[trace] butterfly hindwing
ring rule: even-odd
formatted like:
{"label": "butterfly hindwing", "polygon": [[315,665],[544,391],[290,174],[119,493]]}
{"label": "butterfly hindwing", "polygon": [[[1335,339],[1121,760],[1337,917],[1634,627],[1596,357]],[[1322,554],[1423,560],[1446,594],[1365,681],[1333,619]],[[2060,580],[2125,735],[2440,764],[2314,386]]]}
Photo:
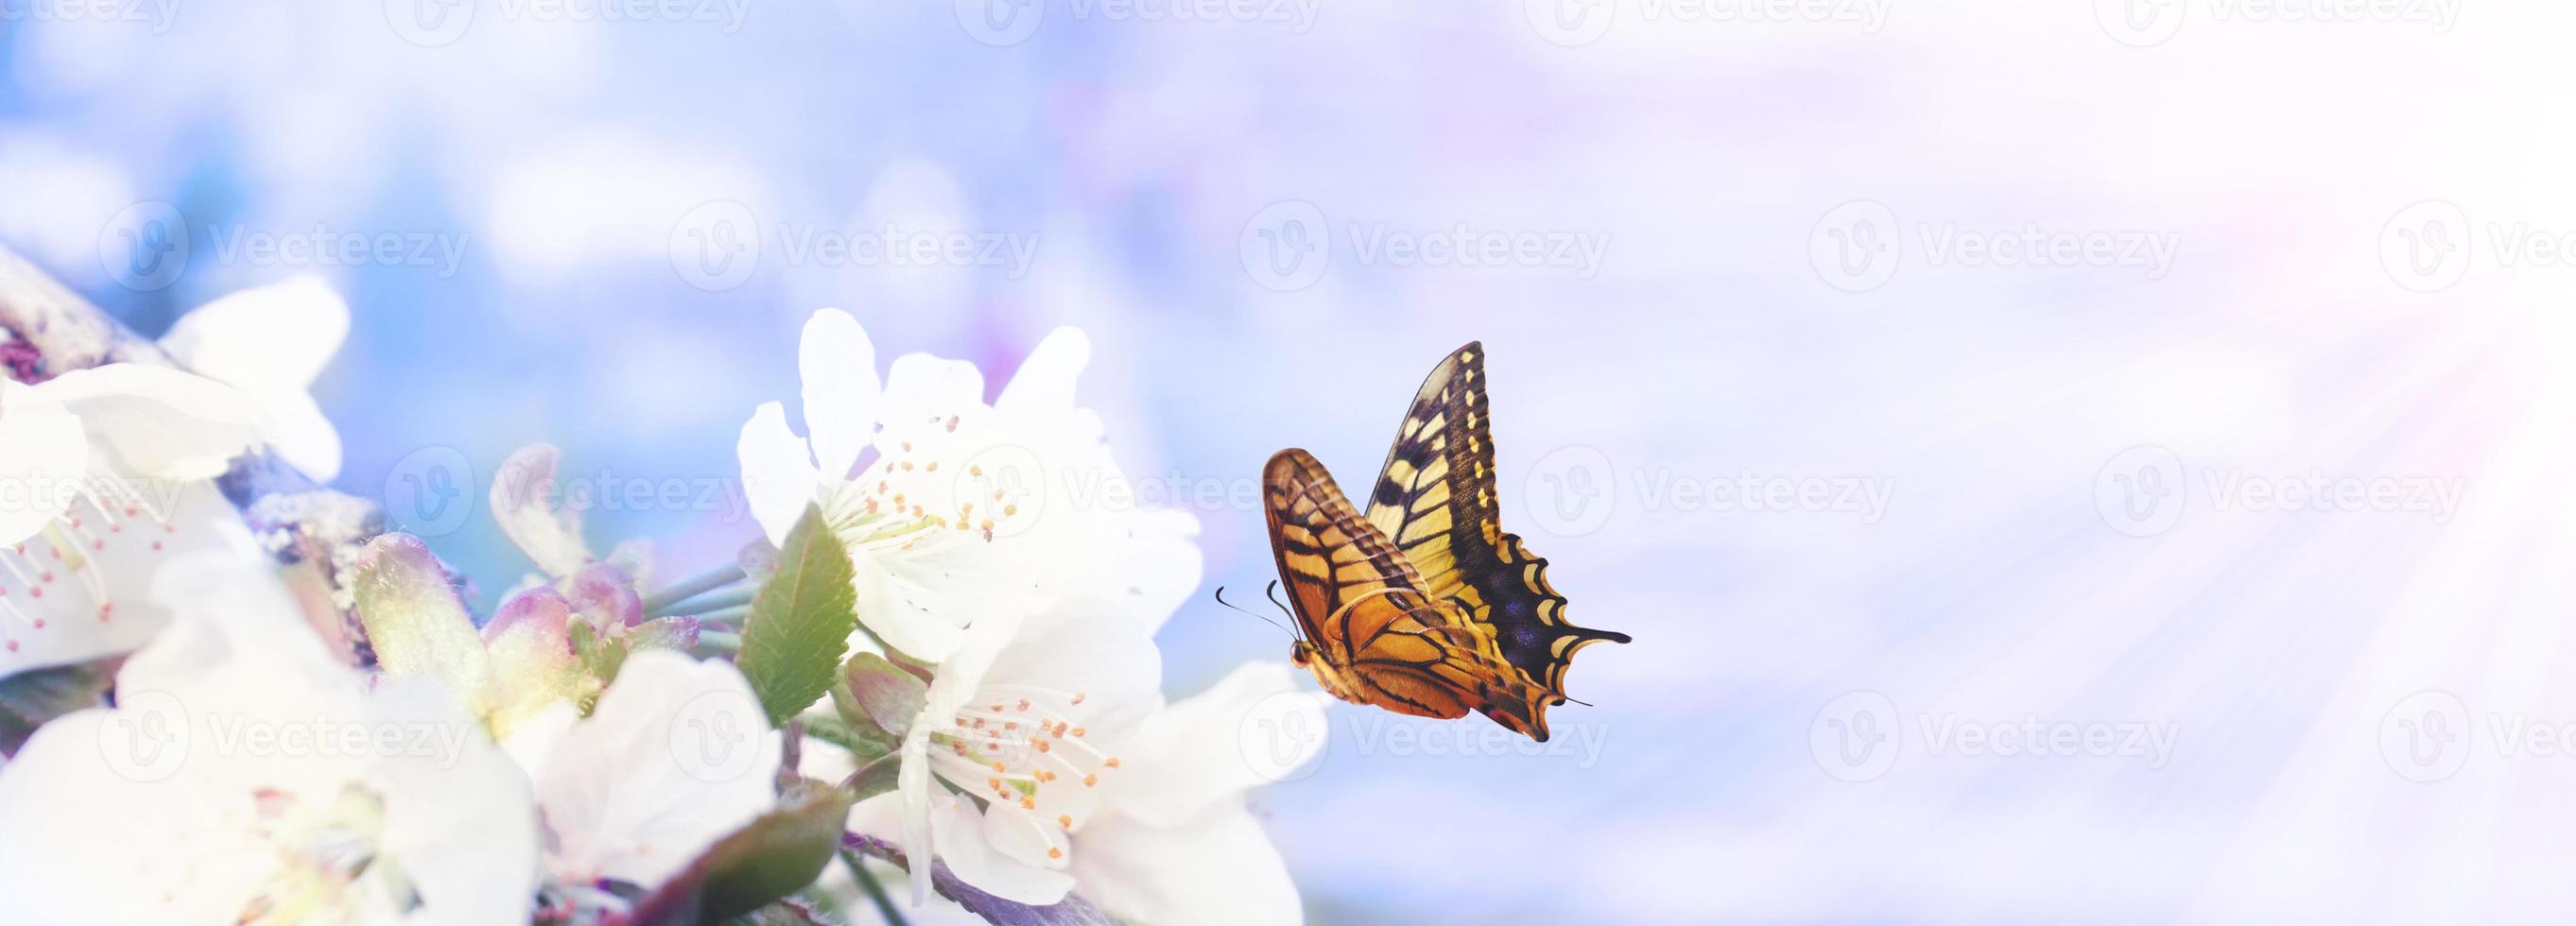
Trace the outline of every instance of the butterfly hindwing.
{"label": "butterfly hindwing", "polygon": [[1275,557],[1304,641],[1313,648],[1318,678],[1339,698],[1416,716],[1456,718],[1473,708],[1517,732],[1546,739],[1537,708],[1543,692],[1522,681],[1496,648],[1490,633],[1423,590],[1423,578],[1380,532],[1361,517],[1323,467],[1306,452],[1292,449],[1275,454],[1265,471],[1266,510]]}
{"label": "butterfly hindwing", "polygon": [[1576,650],[1602,640],[1629,642],[1627,634],[1576,627],[1565,619],[1566,599],[1554,591],[1545,577],[1546,560],[1529,552],[1519,536],[1501,531],[1481,343],[1471,342],[1446,357],[1425,381],[1410,407],[1371,496],[1366,520],[1388,538],[1422,578],[1421,588],[1436,600],[1451,602],[1490,631],[1502,657],[1557,704],[1564,700],[1563,676]]}

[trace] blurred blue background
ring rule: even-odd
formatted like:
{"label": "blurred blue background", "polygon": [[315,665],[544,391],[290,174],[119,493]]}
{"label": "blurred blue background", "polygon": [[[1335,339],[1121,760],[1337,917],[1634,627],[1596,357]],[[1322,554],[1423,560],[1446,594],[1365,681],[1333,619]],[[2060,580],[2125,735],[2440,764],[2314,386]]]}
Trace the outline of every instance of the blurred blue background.
{"label": "blurred blue background", "polygon": [[[1318,922],[2270,921],[2544,919],[2576,899],[2576,728],[2571,615],[2569,285],[2576,232],[2560,9],[2340,4],[1583,0],[1421,6],[1328,1],[545,4],[521,1],[0,3],[0,238],[146,334],[229,290],[308,272],[330,278],[356,311],[351,338],[314,390],[348,444],[339,489],[377,497],[451,448],[480,476],[522,443],[559,443],[569,477],[721,486],[749,410],[796,393],[795,336],[815,308],[852,310],[881,349],[975,358],[994,384],[1053,326],[1082,325],[1098,347],[1082,386],[1135,479],[1200,492],[1209,585],[1260,586],[1271,574],[1258,511],[1226,500],[1276,448],[1301,445],[1364,485],[1421,374],[1465,340],[1486,342],[1507,524],[1546,557],[1577,621],[1636,635],[1583,657],[1547,749],[1346,708],[1313,775],[1257,794]],[[758,530],[726,507],[608,502],[589,512],[593,542],[656,537],[666,577],[717,562]],[[1243,660],[1288,655],[1277,630],[1196,601],[1164,633],[1169,691],[1194,692]],[[176,277],[140,280],[120,263],[137,204],[178,214],[193,236]],[[482,517],[430,539],[492,596],[528,568]],[[394,239],[401,258],[256,257],[245,241]]]}

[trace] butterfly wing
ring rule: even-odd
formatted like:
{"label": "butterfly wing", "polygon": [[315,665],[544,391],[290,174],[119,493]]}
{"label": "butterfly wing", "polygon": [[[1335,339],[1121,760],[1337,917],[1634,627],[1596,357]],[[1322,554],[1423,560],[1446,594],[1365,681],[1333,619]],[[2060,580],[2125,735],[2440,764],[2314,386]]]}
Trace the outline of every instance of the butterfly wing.
{"label": "butterfly wing", "polygon": [[1547,733],[1536,709],[1544,693],[1520,680],[1495,646],[1491,634],[1424,593],[1421,576],[1353,506],[1318,461],[1304,451],[1293,449],[1276,454],[1265,469],[1266,514],[1275,558],[1303,637],[1322,664],[1317,677],[1340,698],[1411,715],[1454,719],[1473,709],[1516,731],[1543,741]]}
{"label": "butterfly wing", "polygon": [[1445,358],[1428,377],[1412,403],[1371,496],[1365,520],[1382,532],[1422,578],[1421,588],[1435,600],[1453,602],[1474,621],[1490,629],[1501,654],[1530,683],[1546,690],[1551,704],[1564,701],[1563,676],[1577,650],[1597,641],[1630,642],[1627,634],[1573,626],[1564,617],[1567,600],[1551,587],[1544,572],[1548,561],[1529,552],[1519,536],[1500,529],[1481,343],[1472,341]]}

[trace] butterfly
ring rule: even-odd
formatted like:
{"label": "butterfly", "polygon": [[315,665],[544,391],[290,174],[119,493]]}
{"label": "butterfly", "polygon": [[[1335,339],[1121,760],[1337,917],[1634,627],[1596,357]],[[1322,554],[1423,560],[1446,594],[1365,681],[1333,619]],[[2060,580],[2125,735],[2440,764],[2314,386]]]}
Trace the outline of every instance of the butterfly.
{"label": "butterfly", "polygon": [[1538,742],[1549,739],[1545,708],[1567,702],[1562,678],[1577,650],[1599,641],[1630,642],[1628,634],[1572,626],[1563,616],[1567,602],[1546,581],[1547,560],[1530,553],[1519,536],[1500,530],[1481,343],[1471,342],[1449,355],[1433,371],[1415,397],[1362,513],[1309,452],[1293,448],[1277,452],[1264,468],[1265,507],[1274,556],[1301,634],[1291,657],[1339,699],[1414,716],[1453,719],[1473,710]]}

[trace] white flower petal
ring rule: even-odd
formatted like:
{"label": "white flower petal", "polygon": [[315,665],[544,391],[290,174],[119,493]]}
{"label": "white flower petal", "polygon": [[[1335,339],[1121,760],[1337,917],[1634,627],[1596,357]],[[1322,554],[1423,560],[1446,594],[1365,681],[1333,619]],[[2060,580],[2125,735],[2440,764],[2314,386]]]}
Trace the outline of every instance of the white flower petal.
{"label": "white flower petal", "polygon": [[819,477],[806,443],[787,428],[783,408],[778,402],[762,403],[742,429],[737,448],[746,499],[753,515],[773,544],[782,545],[797,520],[815,499]]}
{"label": "white flower petal", "polygon": [[[1124,774],[1104,784],[1115,789],[1109,800],[1119,813],[1152,825],[1177,825],[1311,760],[1326,739],[1327,726],[1320,699],[1299,692],[1298,671],[1284,663],[1245,664],[1207,691],[1174,704],[1145,723],[1119,751],[1125,759]],[[1288,754],[1267,756],[1258,765],[1243,753],[1244,731],[1266,722],[1284,732],[1271,738]]]}
{"label": "white flower petal", "polygon": [[933,662],[946,661],[962,643],[964,633],[950,607],[925,608],[923,598],[945,598],[932,590],[918,586],[908,589],[890,570],[888,564],[865,550],[851,550],[854,569],[852,583],[858,613],[867,630],[898,651],[913,658]]}
{"label": "white flower petal", "polygon": [[309,394],[301,390],[277,390],[246,394],[267,419],[276,453],[300,472],[321,483],[337,478],[343,462],[343,447],[336,429]]}
{"label": "white flower petal", "polygon": [[1302,922],[1302,903],[1285,864],[1255,817],[1238,802],[1226,802],[1172,827],[1157,827],[1122,817],[1103,817],[1080,832],[1071,871],[1084,896],[1121,921],[1143,923],[1225,923],[1249,926],[1294,926]]}
{"label": "white flower petal", "polygon": [[[190,616],[143,650],[119,673],[120,706],[78,713],[44,726],[0,776],[0,887],[17,919],[52,922],[232,922],[262,896],[287,895],[319,903],[316,914],[361,923],[460,924],[526,921],[536,885],[537,836],[526,781],[451,694],[433,680],[393,681],[369,690],[360,674],[345,667],[277,656],[270,647],[234,640],[227,622]],[[371,859],[353,880],[321,879],[303,860],[364,851]],[[398,901],[417,895],[419,908],[405,914]]]}
{"label": "white flower petal", "polygon": [[[933,887],[932,860],[936,855],[931,818],[933,811],[933,784],[927,754],[930,747],[929,730],[927,724],[917,724],[908,734],[902,747],[903,755],[898,769],[896,839],[909,862],[909,878],[912,903],[917,907],[929,899]],[[876,800],[854,807],[848,822],[852,829],[871,832],[870,821],[861,819],[860,810]]]}
{"label": "white flower petal", "polygon": [[846,478],[875,434],[881,386],[876,369],[874,347],[857,321],[847,313],[835,308],[817,311],[806,324],[800,343],[803,415],[809,437],[822,474],[836,480]]}
{"label": "white flower petal", "polygon": [[1078,328],[1060,327],[1054,330],[1031,351],[994,403],[995,408],[1016,414],[1061,415],[1073,412],[1077,379],[1090,360],[1091,347],[1086,335]]}
{"label": "white flower petal", "polygon": [[539,443],[516,450],[497,468],[487,497],[494,519],[507,537],[548,576],[561,577],[577,573],[591,558],[583,537],[579,510],[565,503],[557,480],[560,451],[552,445]]}
{"label": "white flower petal", "polygon": [[949,794],[936,796],[930,817],[933,842],[939,847],[939,857],[960,880],[995,896],[1031,905],[1048,905],[1060,902],[1071,889],[1075,879],[1066,873],[1021,862],[991,843],[985,819],[971,803]]}
{"label": "white flower petal", "polygon": [[966,409],[983,408],[983,380],[980,371],[969,361],[943,359],[922,352],[900,356],[889,370],[879,414],[887,430],[876,438],[880,453],[890,453],[886,447],[898,432],[916,431],[929,426],[935,418],[941,421]]}
{"label": "white flower petal", "polygon": [[303,393],[339,351],[351,325],[347,303],[318,277],[304,276],[227,295],[183,315],[159,342],[162,349],[189,370],[256,393],[278,388]]}
{"label": "white flower petal", "polygon": [[[203,601],[203,617],[225,621],[242,612],[257,633],[273,633],[279,650],[319,656],[323,648],[295,605],[269,606],[285,596],[267,554],[258,548],[236,511],[210,484],[157,482],[133,486],[154,510],[132,514],[110,501],[106,510],[82,502],[72,511],[83,523],[76,531],[65,524],[26,540],[21,554],[15,544],[0,547],[0,635],[10,642],[0,648],[0,677],[25,669],[87,661],[135,650],[171,624],[173,613]],[[260,611],[250,612],[232,606],[229,594],[214,594],[215,585],[247,576],[265,580],[272,588]],[[199,587],[165,594],[163,579],[184,580],[191,562],[200,554],[212,555],[219,564]],[[112,522],[116,530],[101,530],[101,522]]]}
{"label": "white flower petal", "polygon": [[167,368],[142,364],[122,363],[68,372],[33,388],[38,394],[80,417],[90,437],[108,450],[126,471],[145,477],[180,480],[209,479],[226,472],[232,459],[256,447],[266,436],[265,417],[242,393],[217,381]]}
{"label": "white flower petal", "polygon": [[644,650],[630,657],[591,715],[566,734],[547,762],[536,787],[548,838],[547,865],[558,879],[578,884],[604,876],[648,887],[660,884],[708,847],[772,807],[782,749],[747,682],[729,662],[700,662],[667,650]]}
{"label": "white flower petal", "polygon": [[0,377],[0,494],[0,546],[12,545],[32,537],[60,515],[78,498],[89,472],[89,446],[81,420],[58,405],[42,400],[34,388]]}

